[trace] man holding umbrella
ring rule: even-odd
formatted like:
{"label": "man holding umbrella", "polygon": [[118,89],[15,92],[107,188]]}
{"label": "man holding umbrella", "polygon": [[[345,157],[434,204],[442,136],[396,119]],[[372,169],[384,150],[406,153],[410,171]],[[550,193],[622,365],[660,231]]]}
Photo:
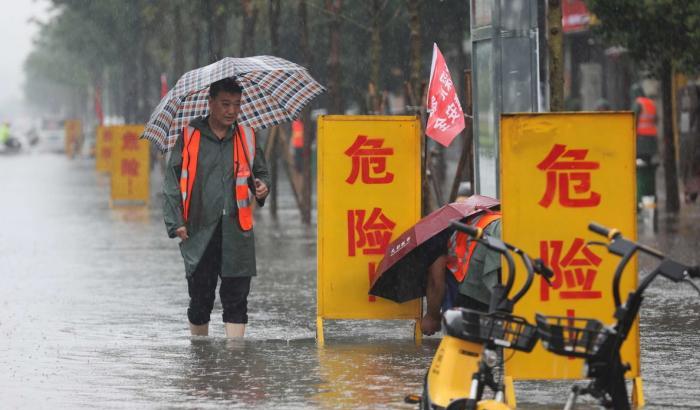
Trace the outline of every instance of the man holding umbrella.
{"label": "man holding umbrella", "polygon": [[181,239],[180,248],[184,260],[190,300],[187,313],[192,335],[208,335],[208,325],[213,307],[218,278],[221,277],[220,293],[226,337],[243,337],[247,320],[247,300],[252,276],[256,276],[256,266],[253,231],[252,197],[261,207],[269,192],[270,180],[263,154],[256,142],[253,129],[237,123],[241,107],[242,89],[234,79],[229,77],[212,83],[209,88],[208,115],[194,119],[182,130],[170,156],[164,182],[164,218],[169,237]]}

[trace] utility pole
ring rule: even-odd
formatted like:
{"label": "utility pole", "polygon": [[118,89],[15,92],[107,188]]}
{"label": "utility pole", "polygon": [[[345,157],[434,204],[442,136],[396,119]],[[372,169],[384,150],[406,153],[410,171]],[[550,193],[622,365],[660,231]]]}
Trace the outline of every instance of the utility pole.
{"label": "utility pole", "polygon": [[547,17],[547,41],[549,66],[549,88],[550,94],[549,103],[551,112],[559,111],[563,111],[564,107],[564,89],[563,64],[563,43],[562,20],[562,11],[561,0],[548,0]]}
{"label": "utility pole", "polygon": [[[277,219],[278,201],[277,193],[278,189],[278,175],[279,169],[278,167],[280,152],[278,140],[280,137],[279,129],[268,134],[268,138],[272,138],[269,142],[272,146],[269,164],[272,187],[270,194],[270,212],[273,218]],[[280,0],[269,0],[268,7],[268,12],[271,50],[273,55],[279,55],[279,32]]]}
{"label": "utility pole", "polygon": [[[311,225],[312,195],[312,177],[311,166],[312,152],[311,148],[312,142],[310,109],[307,107],[303,110],[302,117],[304,128],[302,158],[303,160],[301,197],[300,206],[302,221],[305,225]],[[300,26],[299,29],[300,44],[305,64],[310,69],[313,65],[313,55],[311,51],[308,20],[307,4],[305,0],[300,0],[298,6]],[[339,55],[339,44],[340,40],[339,33],[336,33],[335,41],[331,41],[332,44],[336,43],[331,54],[336,54],[337,59],[336,76],[332,77],[336,85],[336,89],[339,97],[340,78]],[[335,3],[338,13],[340,9],[341,1],[339,0]],[[327,1],[327,6],[331,4]]]}

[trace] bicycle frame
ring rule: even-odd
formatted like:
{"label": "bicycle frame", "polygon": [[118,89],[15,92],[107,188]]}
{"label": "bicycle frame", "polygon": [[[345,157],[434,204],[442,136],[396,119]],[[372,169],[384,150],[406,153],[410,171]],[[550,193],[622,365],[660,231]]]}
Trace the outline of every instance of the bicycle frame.
{"label": "bicycle frame", "polygon": [[[587,377],[592,378],[591,384],[584,388],[574,388],[566,408],[572,407],[578,394],[589,394],[598,399],[604,406],[622,410],[630,409],[630,405],[625,382],[624,375],[631,367],[627,364],[623,364],[620,353],[621,346],[627,338],[641,307],[644,292],[659,275],[663,276],[675,282],[689,280],[691,268],[666,258],[664,254],[659,251],[633,241],[624,238],[618,230],[606,228],[591,222],[589,229],[608,238],[610,243],[607,247],[609,252],[623,257],[617,266],[613,280],[613,292],[616,310],[614,316],[617,321],[611,329],[607,331],[607,337],[593,356],[586,359],[587,369]],[[629,294],[625,304],[620,304],[620,283],[625,267],[637,252],[641,252],[661,260],[660,264],[650,273],[644,277],[636,289]]]}
{"label": "bicycle frame", "polygon": [[[492,370],[493,354],[488,351],[498,348],[498,343],[487,343],[477,340],[468,340],[461,336],[465,334],[458,326],[466,326],[462,316],[471,311],[455,309],[444,313],[443,322],[447,331],[440,344],[425,378],[424,389],[421,399],[421,408],[428,409],[438,408],[443,409],[459,408],[464,409],[510,409],[503,401],[503,384],[495,380]],[[469,234],[482,244],[502,254],[506,259],[508,275],[505,285],[498,285],[493,291],[489,311],[490,315],[511,315],[514,306],[525,294],[531,286],[535,272],[539,273],[549,280],[553,274],[539,259],[534,267],[530,257],[519,249],[496,238],[483,234],[483,230],[454,222],[453,227]],[[512,299],[507,298],[515,281],[515,265],[511,252],[520,256],[526,268],[528,275],[526,282]],[[482,401],[484,387],[489,387],[496,395],[495,400]],[[471,375],[470,380],[464,375]]]}

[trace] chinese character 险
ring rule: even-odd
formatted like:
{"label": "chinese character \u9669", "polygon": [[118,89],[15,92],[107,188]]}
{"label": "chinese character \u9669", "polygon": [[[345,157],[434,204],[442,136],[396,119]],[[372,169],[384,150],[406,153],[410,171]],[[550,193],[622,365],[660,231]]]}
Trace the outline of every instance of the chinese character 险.
{"label": "chinese character \u9669", "polygon": [[355,256],[358,250],[361,250],[364,255],[383,255],[390,241],[394,228],[396,224],[384,214],[380,208],[374,208],[369,215],[366,209],[347,210],[348,241],[348,256]]}
{"label": "chinese character \u9669", "polygon": [[588,248],[582,238],[575,238],[567,250],[564,246],[564,241],[558,240],[540,241],[540,259],[554,271],[551,287],[542,278],[540,290],[540,301],[550,301],[550,291],[558,290],[559,299],[600,299],[602,295],[601,291],[592,289],[594,284],[602,259]]}
{"label": "chinese character \u9669", "polygon": [[132,177],[137,177],[139,174],[139,162],[135,159],[123,159],[121,163],[121,174],[125,176]]}
{"label": "chinese character \u9669", "polygon": [[361,176],[361,181],[366,184],[387,184],[393,182],[394,174],[386,170],[387,157],[394,155],[394,148],[382,147],[385,139],[379,138],[370,138],[363,135],[359,135],[354,142],[344,153],[352,159],[352,169],[350,174],[345,181],[350,184],[354,184],[359,176]]}
{"label": "chinese character \u9669", "polygon": [[539,202],[540,205],[546,208],[550,206],[558,191],[558,202],[565,207],[594,207],[599,205],[601,198],[600,194],[591,190],[591,171],[599,169],[600,163],[593,161],[583,161],[588,153],[588,149],[573,149],[567,150],[565,145],[555,144],[545,159],[538,164],[537,168],[546,172],[546,190]]}

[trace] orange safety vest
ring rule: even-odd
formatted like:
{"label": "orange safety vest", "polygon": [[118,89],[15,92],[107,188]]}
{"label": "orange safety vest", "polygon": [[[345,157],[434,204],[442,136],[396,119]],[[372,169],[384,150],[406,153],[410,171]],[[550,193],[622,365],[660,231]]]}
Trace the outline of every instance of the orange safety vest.
{"label": "orange safety vest", "polygon": [[292,123],[292,146],[295,148],[302,148],[304,144],[303,138],[304,128],[303,122],[299,120],[294,120]]}
{"label": "orange safety vest", "polygon": [[[251,128],[238,125],[238,133],[234,134],[234,146],[233,153],[235,180],[234,193],[238,210],[238,221],[242,230],[247,231],[253,228],[252,203],[248,180],[251,175],[251,169],[249,164],[253,163],[255,155],[255,134]],[[188,221],[192,189],[196,178],[197,164],[201,134],[198,129],[189,126],[184,129],[184,144],[182,152],[182,169],[180,179],[180,184],[183,206],[183,220]]]}
{"label": "orange safety vest", "polygon": [[641,107],[641,111],[638,116],[637,123],[637,135],[644,136],[657,137],[656,114],[656,107],[653,101],[646,97],[639,97],[635,100]]}
{"label": "orange safety vest", "polygon": [[[447,263],[447,267],[453,274],[457,281],[461,283],[465,278],[467,274],[470,261],[477,244],[477,240],[471,240],[469,236],[465,233],[458,231],[449,239],[449,255]],[[474,225],[477,228],[485,229],[491,223],[501,218],[501,212],[493,211],[482,215]]]}

